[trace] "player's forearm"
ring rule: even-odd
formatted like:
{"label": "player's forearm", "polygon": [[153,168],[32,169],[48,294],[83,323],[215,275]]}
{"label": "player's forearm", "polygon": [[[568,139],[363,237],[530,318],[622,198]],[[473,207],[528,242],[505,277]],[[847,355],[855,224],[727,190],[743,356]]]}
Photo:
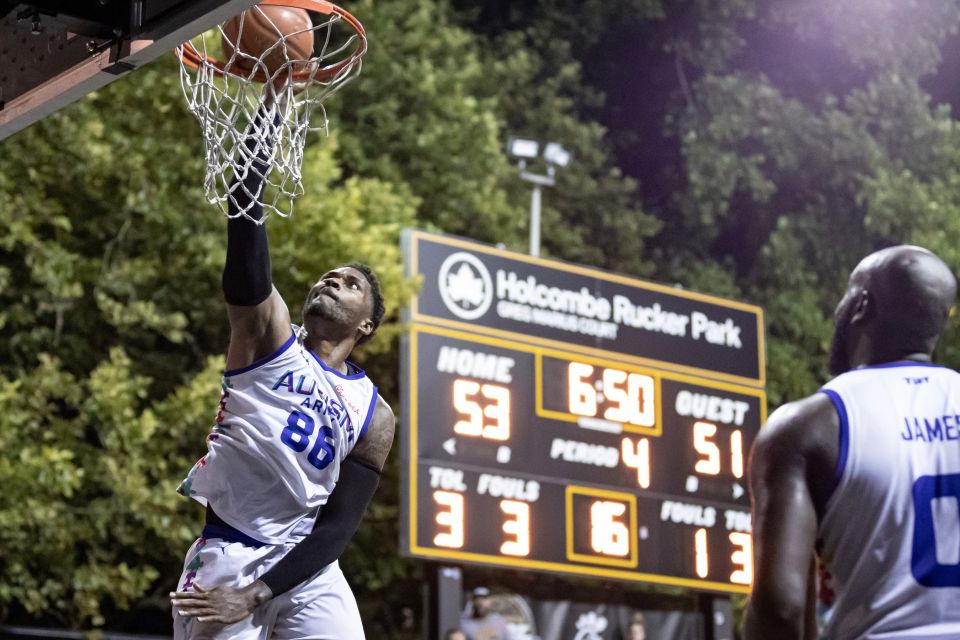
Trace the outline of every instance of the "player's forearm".
{"label": "player's forearm", "polygon": [[283,593],[309,578],[328,565],[337,560],[346,548],[358,528],[367,505],[371,501],[379,482],[379,471],[360,461],[347,457],[341,468],[341,474],[336,487],[321,512],[320,519],[312,532],[259,579],[276,595]]}
{"label": "player's forearm", "polygon": [[259,579],[274,596],[285,592],[308,579],[338,559],[347,546],[359,523],[357,520],[356,525],[349,529],[319,525],[311,535],[296,546],[276,565]]}
{"label": "player's forearm", "polygon": [[227,245],[226,259],[222,279],[222,285],[225,299],[230,305],[245,306],[255,306],[267,299],[272,291],[272,273],[268,242],[265,227],[242,217],[237,217],[228,220]]}

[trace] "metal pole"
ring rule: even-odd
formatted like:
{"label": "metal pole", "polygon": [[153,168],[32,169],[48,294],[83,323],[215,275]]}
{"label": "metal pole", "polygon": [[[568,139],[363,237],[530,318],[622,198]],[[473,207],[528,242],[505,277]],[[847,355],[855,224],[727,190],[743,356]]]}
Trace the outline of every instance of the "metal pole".
{"label": "metal pole", "polygon": [[445,633],[449,630],[458,628],[463,607],[463,584],[461,568],[429,563],[427,569],[428,598],[425,603],[424,629],[423,640],[443,640]]}
{"label": "metal pole", "polygon": [[540,253],[541,200],[541,186],[534,182],[532,190],[530,220],[530,231],[529,252],[531,256],[538,257]]}

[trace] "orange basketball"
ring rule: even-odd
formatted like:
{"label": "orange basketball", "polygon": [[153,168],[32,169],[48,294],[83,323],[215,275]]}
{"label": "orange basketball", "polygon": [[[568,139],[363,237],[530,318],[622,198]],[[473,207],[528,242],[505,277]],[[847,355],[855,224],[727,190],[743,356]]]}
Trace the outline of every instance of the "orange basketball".
{"label": "orange basketball", "polygon": [[[222,27],[222,44],[224,56],[229,59],[234,57],[234,49],[238,49],[238,54],[233,61],[234,65],[246,70],[254,69],[258,59],[262,60],[261,70],[265,66],[268,75],[273,75],[289,61],[301,61],[292,65],[292,72],[302,71],[313,54],[314,38],[311,20],[306,10],[291,7],[272,5],[257,5],[224,23]],[[278,44],[282,39],[285,43]]]}

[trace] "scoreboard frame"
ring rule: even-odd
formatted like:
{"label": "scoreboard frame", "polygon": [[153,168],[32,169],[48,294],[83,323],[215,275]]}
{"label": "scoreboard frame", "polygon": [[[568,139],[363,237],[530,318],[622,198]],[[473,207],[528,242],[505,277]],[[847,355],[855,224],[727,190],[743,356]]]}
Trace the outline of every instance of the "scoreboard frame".
{"label": "scoreboard frame", "polygon": [[[646,500],[642,489],[631,491],[605,481],[568,481],[563,487],[563,528],[565,561],[555,561],[482,552],[469,548],[439,548],[418,543],[418,519],[429,506],[421,503],[431,482],[421,453],[425,424],[418,402],[424,381],[419,378],[424,366],[418,347],[420,338],[425,335],[530,354],[534,357],[534,419],[570,425],[571,436],[589,439],[593,430],[576,428],[582,416],[544,406],[544,360],[549,358],[615,369],[651,378],[655,383],[656,416],[652,425],[621,424],[623,436],[658,438],[663,432],[662,384],[665,380],[756,399],[758,426],[766,420],[766,394],[762,387],[764,351],[762,310],[754,306],[648,283],[590,268],[526,256],[459,239],[407,230],[404,245],[410,276],[422,276],[416,256],[420,242],[432,242],[481,254],[506,256],[512,260],[642,287],[658,292],[755,312],[759,329],[757,349],[760,375],[750,378],[686,366],[670,367],[668,363],[611,351],[488,327],[483,322],[471,323],[423,314],[415,296],[408,315],[409,331],[401,338],[402,352],[401,398],[404,429],[401,444],[402,465],[401,502],[401,554],[419,558],[510,569],[522,569],[688,588],[715,593],[749,593],[749,585],[638,570],[638,496]],[[585,496],[628,505],[623,515],[630,538],[629,554],[622,557],[600,557],[575,550],[574,499]],[[522,475],[519,471],[505,471],[493,461],[485,465],[450,459],[443,464],[479,472]],[[699,498],[701,502],[723,508],[730,500]],[[473,494],[461,489],[460,507],[466,509]],[[749,550],[745,547],[730,554],[742,558]],[[474,446],[468,437],[459,446]],[[670,494],[651,494],[655,500]],[[696,498],[678,495],[679,500]]]}

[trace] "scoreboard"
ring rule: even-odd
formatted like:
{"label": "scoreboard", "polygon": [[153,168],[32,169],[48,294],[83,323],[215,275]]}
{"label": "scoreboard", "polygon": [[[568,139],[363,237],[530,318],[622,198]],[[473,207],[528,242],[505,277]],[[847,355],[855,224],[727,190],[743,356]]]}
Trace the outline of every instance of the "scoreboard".
{"label": "scoreboard", "polygon": [[410,306],[409,331],[403,343],[403,441],[402,551],[414,557],[682,586],[720,592],[747,593],[753,575],[746,465],[748,451],[765,416],[762,313],[759,308],[565,263],[536,258],[446,236],[408,230],[403,238],[408,274],[422,277],[422,288]]}

